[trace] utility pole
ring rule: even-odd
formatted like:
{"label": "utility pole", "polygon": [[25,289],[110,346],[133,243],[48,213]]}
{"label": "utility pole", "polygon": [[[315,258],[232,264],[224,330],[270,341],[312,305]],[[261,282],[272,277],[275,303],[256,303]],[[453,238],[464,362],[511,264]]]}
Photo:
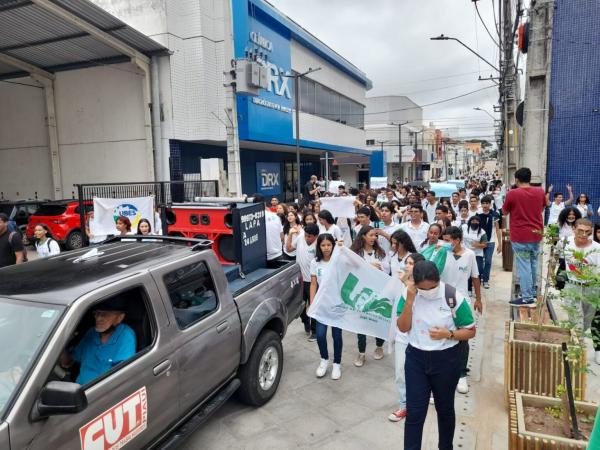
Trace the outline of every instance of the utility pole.
{"label": "utility pole", "polygon": [[529,43],[527,55],[527,74],[525,94],[525,102],[523,126],[523,145],[521,149],[521,157],[522,165],[531,169],[532,175],[540,180],[545,181],[546,175],[550,98],[550,91],[549,87],[551,72],[552,38],[552,30],[554,6],[554,1],[540,1],[532,0],[529,11]]}
{"label": "utility pole", "polygon": [[398,143],[399,155],[398,159],[399,165],[399,174],[400,184],[403,185],[404,181],[402,161],[403,158],[402,153],[402,126],[407,124],[411,122],[409,121],[404,121],[406,122],[401,122],[396,124],[392,122],[391,125],[398,125],[399,133],[399,145]]}

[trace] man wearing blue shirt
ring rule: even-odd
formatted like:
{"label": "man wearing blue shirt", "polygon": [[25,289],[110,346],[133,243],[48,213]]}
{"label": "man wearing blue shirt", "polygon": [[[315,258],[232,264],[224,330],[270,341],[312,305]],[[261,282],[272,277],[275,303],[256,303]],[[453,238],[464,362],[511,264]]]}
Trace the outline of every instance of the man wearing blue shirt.
{"label": "man wearing blue shirt", "polygon": [[63,366],[69,366],[76,362],[80,363],[80,372],[76,382],[82,385],[86,384],[102,375],[118,364],[131,358],[136,352],[136,336],[134,331],[127,325],[121,322],[125,319],[125,299],[118,297],[114,297],[97,305],[93,312],[95,320],[95,327],[88,330],[81,340],[63,360]]}

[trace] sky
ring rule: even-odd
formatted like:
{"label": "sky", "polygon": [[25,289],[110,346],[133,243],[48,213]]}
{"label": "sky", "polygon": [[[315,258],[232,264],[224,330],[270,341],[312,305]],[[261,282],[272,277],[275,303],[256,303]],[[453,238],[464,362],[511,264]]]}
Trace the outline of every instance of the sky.
{"label": "sky", "polygon": [[[494,139],[493,121],[486,113],[472,109],[479,106],[493,115],[493,105],[497,103],[498,89],[491,81],[479,81],[478,77],[498,76],[491,67],[454,41],[430,41],[430,37],[444,35],[458,38],[494,65],[498,66],[498,48],[487,33],[477,16],[472,0],[268,0],[276,7],[363,71],[373,81],[373,87],[366,96],[391,95],[406,95],[419,105],[432,103],[484,88],[490,88],[455,100],[423,108],[424,124],[433,122],[438,129],[459,129],[459,136],[451,137]],[[497,42],[491,0],[478,0],[478,6],[485,23]],[[369,122],[367,115],[364,122]]]}

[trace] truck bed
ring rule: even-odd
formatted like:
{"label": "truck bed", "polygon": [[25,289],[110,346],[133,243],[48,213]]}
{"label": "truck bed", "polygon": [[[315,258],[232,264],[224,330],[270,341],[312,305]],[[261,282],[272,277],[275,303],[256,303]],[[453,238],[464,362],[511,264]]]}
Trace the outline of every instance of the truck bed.
{"label": "truck bed", "polygon": [[245,278],[241,278],[239,272],[240,265],[224,265],[222,266],[229,283],[229,287],[234,298],[237,297],[248,290],[295,263],[294,261],[282,261],[279,267],[273,268],[259,268],[245,275]]}

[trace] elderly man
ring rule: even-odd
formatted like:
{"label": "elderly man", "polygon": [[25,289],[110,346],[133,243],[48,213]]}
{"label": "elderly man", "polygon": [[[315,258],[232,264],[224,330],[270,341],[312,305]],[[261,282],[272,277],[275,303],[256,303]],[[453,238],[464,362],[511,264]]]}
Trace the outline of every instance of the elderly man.
{"label": "elderly man", "polygon": [[65,353],[61,359],[61,366],[68,368],[75,362],[80,363],[80,371],[76,380],[79,384],[84,385],[94,380],[110,370],[118,364],[131,358],[136,352],[136,334],[128,325],[122,323],[125,317],[125,298],[118,296],[109,299],[97,305],[93,311],[95,322],[95,326],[87,331],[81,340],[69,353]]}

